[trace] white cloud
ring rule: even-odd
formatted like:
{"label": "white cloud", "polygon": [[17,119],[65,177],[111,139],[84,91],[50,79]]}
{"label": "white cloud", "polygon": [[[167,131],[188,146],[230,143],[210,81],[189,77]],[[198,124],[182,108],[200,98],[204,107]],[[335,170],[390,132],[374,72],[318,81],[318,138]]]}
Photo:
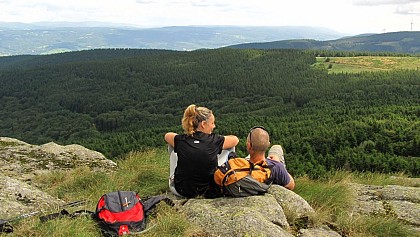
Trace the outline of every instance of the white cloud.
{"label": "white cloud", "polygon": [[415,5],[399,6],[396,9],[395,13],[403,15],[409,15],[420,16],[420,3],[419,5]]}
{"label": "white cloud", "polygon": [[372,6],[389,5],[402,5],[416,3],[420,3],[420,0],[357,0],[353,1],[355,5],[362,6]]}
{"label": "white cloud", "polygon": [[381,6],[389,6],[393,7],[393,13],[403,15],[411,15],[420,16],[420,0],[355,0],[354,3],[355,5],[360,6],[376,7]]}
{"label": "white cloud", "polygon": [[385,28],[391,31],[406,30],[406,24],[412,20],[420,22],[420,0],[369,0],[298,0],[290,1],[268,0],[152,0],[64,0],[27,0],[23,1],[9,0],[0,0],[0,21],[30,22],[49,21],[68,21],[72,22],[95,21],[118,23],[123,23],[142,26],[195,25],[253,25],[284,26],[291,25],[324,27],[345,33],[353,33],[380,32]]}

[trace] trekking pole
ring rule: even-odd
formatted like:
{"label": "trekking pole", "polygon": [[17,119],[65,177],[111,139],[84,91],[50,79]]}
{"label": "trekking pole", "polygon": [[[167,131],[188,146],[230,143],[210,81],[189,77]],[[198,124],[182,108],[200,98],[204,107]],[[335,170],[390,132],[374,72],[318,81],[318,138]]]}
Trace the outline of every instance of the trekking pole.
{"label": "trekking pole", "polygon": [[66,207],[70,207],[79,206],[84,204],[88,201],[84,200],[77,200],[79,201],[75,201],[64,204],[58,207],[61,208]]}
{"label": "trekking pole", "polygon": [[16,217],[12,218],[6,220],[0,219],[0,233],[9,233],[13,232],[13,226],[9,224],[12,222],[20,219],[25,218],[32,216],[33,216],[39,213],[41,211],[33,211],[35,212],[25,213],[20,215]]}
{"label": "trekking pole", "polygon": [[[12,226],[8,223],[21,219],[26,218],[37,215],[39,213],[41,213],[41,211],[35,211],[27,213],[26,213],[19,215],[19,216],[4,220],[2,219],[0,219],[0,234],[1,232],[8,233],[13,232],[13,226]],[[58,208],[70,207],[79,206],[84,204],[88,201],[84,200],[77,200],[79,201],[75,201],[64,204],[59,206]]]}
{"label": "trekking pole", "polygon": [[[63,208],[68,207],[70,207],[79,206],[86,203],[85,199],[80,201],[76,201],[72,202],[59,206],[59,209],[61,209],[61,211],[54,213],[42,216],[39,217],[40,221],[43,222],[61,217],[61,216],[72,215],[65,209]],[[82,213],[86,213],[89,212],[84,210],[82,211],[78,211],[73,215],[79,214],[77,215],[82,215]]]}

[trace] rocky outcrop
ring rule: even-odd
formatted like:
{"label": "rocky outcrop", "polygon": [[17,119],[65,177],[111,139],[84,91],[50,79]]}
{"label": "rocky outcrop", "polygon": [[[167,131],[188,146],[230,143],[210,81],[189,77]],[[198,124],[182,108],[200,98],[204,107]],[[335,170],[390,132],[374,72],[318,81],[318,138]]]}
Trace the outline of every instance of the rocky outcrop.
{"label": "rocky outcrop", "polygon": [[113,170],[117,167],[116,163],[108,159],[99,152],[93,151],[79,145],[72,145],[62,146],[52,142],[42,145],[32,145],[13,138],[0,137],[0,172],[7,176],[16,178],[25,181],[30,181],[34,176],[38,174],[52,171],[67,170],[73,169],[77,167],[89,167],[96,171],[108,171]]}
{"label": "rocky outcrop", "polygon": [[[314,212],[313,208],[301,197],[292,191],[277,185],[273,185],[266,195],[238,198],[196,199],[178,199],[176,202],[179,210],[185,214],[190,221],[201,227],[207,232],[207,236],[271,236],[336,237],[341,235],[327,226],[313,226],[308,221]],[[353,190],[355,199],[350,208],[349,215],[377,215],[394,216],[412,226],[413,233],[420,234],[420,225],[419,221],[420,211],[420,188],[416,187],[406,187],[395,185],[378,186],[349,183],[349,189]],[[299,229],[290,229],[290,222],[299,223]],[[411,179],[414,183],[416,179]]]}
{"label": "rocky outcrop", "polygon": [[293,213],[294,218],[305,218],[314,213],[314,210],[303,198],[292,191],[280,186],[276,185],[272,185],[268,193],[274,196],[278,204],[280,204],[283,209],[289,213]]}
{"label": "rocky outcrop", "polygon": [[301,197],[292,191],[277,185],[272,185],[268,193],[264,195],[239,198],[230,198],[226,197],[213,199],[191,199],[179,201],[177,205],[180,211],[184,213],[190,221],[201,227],[206,231],[208,236],[273,236],[286,237],[295,236],[295,230],[291,230],[288,218],[285,213],[289,214],[293,213],[293,221],[299,220],[307,228],[301,230],[302,236],[341,236],[326,226],[314,228],[309,228],[307,222],[308,216],[314,213],[313,208]]}
{"label": "rocky outcrop", "polygon": [[239,237],[244,236],[293,236],[286,231],[290,228],[281,206],[280,206],[272,195],[268,194],[263,196],[253,196],[241,198],[228,198],[206,199],[190,199],[183,205],[181,209],[191,221],[205,229],[207,232],[217,236],[235,236]]}
{"label": "rocky outcrop", "polygon": [[189,200],[183,205],[182,210],[190,220],[203,228],[210,233],[220,236],[255,236],[261,233],[262,228],[267,236],[292,236],[286,231],[289,227],[286,218],[281,207],[272,195],[254,196],[242,198],[228,198],[206,199],[193,199]]}
{"label": "rocky outcrop", "polygon": [[51,196],[44,192],[36,188],[21,181],[0,174],[0,219],[8,219],[15,218],[22,215],[27,214],[42,212],[45,210],[54,210],[59,206],[64,204],[64,201]]}
{"label": "rocky outcrop", "polygon": [[107,159],[99,152],[93,151],[79,145],[72,145],[62,146],[51,142],[40,146],[29,144],[16,139],[4,137],[0,137],[0,219],[8,219],[15,218],[22,215],[33,213],[41,213],[46,210],[50,211],[63,205],[64,201],[51,196],[35,187],[32,183],[33,178],[37,175],[53,171],[68,170],[78,167],[88,167],[95,171],[111,171],[115,170],[117,166],[115,162]]}
{"label": "rocky outcrop", "polygon": [[327,226],[320,226],[322,227],[307,229],[300,229],[298,232],[298,236],[301,237],[340,237],[342,236],[338,233],[332,230]]}
{"label": "rocky outcrop", "polygon": [[372,215],[383,215],[394,216],[406,223],[412,226],[414,231],[420,235],[420,189],[419,187],[420,179],[411,179],[412,181],[417,183],[416,187],[407,187],[395,185],[376,186],[372,185],[366,185],[353,183],[349,188],[354,191],[356,199],[349,215],[355,214]]}

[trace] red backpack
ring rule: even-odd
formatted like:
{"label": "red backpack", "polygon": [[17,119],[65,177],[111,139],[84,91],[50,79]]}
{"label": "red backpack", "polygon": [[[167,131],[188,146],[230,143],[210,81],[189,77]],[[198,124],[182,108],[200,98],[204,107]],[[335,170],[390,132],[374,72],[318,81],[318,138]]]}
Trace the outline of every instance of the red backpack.
{"label": "red backpack", "polygon": [[94,214],[94,218],[100,226],[102,233],[107,236],[119,236],[132,233],[140,232],[144,230],[146,226],[146,218],[158,202],[165,200],[168,204],[172,204],[168,198],[162,195],[152,197],[143,202],[137,193],[132,191],[116,191],[103,195],[99,200]]}

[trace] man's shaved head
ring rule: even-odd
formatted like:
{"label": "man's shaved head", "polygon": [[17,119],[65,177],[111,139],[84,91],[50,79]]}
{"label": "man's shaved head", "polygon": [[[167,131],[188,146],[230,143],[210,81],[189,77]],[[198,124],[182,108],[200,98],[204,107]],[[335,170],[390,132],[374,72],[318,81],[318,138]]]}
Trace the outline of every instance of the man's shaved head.
{"label": "man's shaved head", "polygon": [[251,128],[250,134],[249,132],[247,140],[250,145],[251,149],[256,152],[265,152],[268,148],[270,145],[270,141],[268,132],[265,129],[257,127],[252,129]]}

